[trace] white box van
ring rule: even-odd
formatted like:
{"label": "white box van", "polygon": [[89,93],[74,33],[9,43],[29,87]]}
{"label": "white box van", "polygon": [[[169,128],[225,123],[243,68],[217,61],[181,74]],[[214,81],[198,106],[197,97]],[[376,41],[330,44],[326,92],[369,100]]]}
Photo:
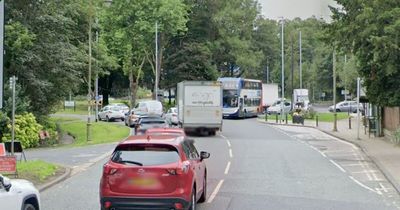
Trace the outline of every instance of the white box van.
{"label": "white box van", "polygon": [[163,107],[161,101],[151,100],[149,101],[144,101],[140,102],[135,106],[133,110],[135,115],[157,115],[162,116],[163,112]]}

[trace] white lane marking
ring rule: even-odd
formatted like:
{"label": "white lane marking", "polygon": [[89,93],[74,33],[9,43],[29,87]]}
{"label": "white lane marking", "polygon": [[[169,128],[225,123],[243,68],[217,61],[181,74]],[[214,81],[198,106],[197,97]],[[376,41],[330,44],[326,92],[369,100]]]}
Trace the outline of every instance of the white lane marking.
{"label": "white lane marking", "polygon": [[388,193],[388,188],[387,188],[381,183],[378,184],[380,185],[382,190],[386,193]]}
{"label": "white lane marking", "polygon": [[348,151],[350,150],[328,150],[323,153],[354,153],[354,151],[352,150]]}
{"label": "white lane marking", "polygon": [[371,170],[367,171],[369,170],[365,170],[361,171],[351,172],[352,173],[356,173],[354,174],[361,173],[374,173],[379,171],[373,170]]}
{"label": "white lane marking", "polygon": [[224,174],[228,174],[231,164],[231,162],[229,161],[226,167]]}
{"label": "white lane marking", "polygon": [[344,169],[338,164],[334,161],[332,160],[328,160],[343,172],[345,173],[346,172],[345,169]]}
{"label": "white lane marking", "polygon": [[227,139],[228,138],[223,135],[221,133],[220,135],[223,139]]}
{"label": "white lane marking", "polygon": [[229,149],[229,152],[230,158],[234,158],[233,157],[232,149]]}
{"label": "white lane marking", "polygon": [[377,193],[377,194],[382,195],[382,193],[379,188],[375,188],[375,189]]}
{"label": "white lane marking", "polygon": [[357,164],[342,164],[343,167],[352,167],[359,166],[363,166],[363,164],[359,163],[355,163]]}
{"label": "white lane marking", "polygon": [[207,203],[211,203],[214,199],[218,193],[224,181],[225,180],[220,180],[220,181],[209,198],[207,202]]}
{"label": "white lane marking", "polygon": [[228,145],[228,147],[231,147],[231,144],[229,140],[227,139],[226,141]]}
{"label": "white lane marking", "polygon": [[314,150],[321,154],[323,157],[328,157],[326,155],[315,147],[311,145],[308,146],[310,147]]}
{"label": "white lane marking", "polygon": [[356,183],[362,187],[375,193],[380,194],[371,188],[363,184],[359,181],[354,178],[355,177],[349,176],[350,180],[351,179]]}

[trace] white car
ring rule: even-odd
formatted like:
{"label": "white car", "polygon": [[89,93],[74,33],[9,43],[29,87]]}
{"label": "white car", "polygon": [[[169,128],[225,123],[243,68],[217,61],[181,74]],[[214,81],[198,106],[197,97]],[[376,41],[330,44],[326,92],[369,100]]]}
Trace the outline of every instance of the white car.
{"label": "white car", "polygon": [[[276,102],[271,106],[267,108],[267,114],[280,114],[282,109],[281,102],[282,101],[278,101]],[[285,101],[284,104],[283,109],[285,114],[286,112],[288,115],[291,110],[291,103],[287,101]]]}
{"label": "white car", "polygon": [[40,210],[40,197],[39,192],[32,183],[26,180],[18,179],[13,179],[11,180],[4,176],[0,175],[0,208],[6,210]]}
{"label": "white car", "polygon": [[117,119],[121,119],[119,120],[124,121],[125,115],[124,110],[119,106],[117,106],[109,105],[104,107],[99,111],[98,115],[98,119],[101,120],[106,120],[107,122],[116,120]]}
{"label": "white car", "polygon": [[165,115],[165,118],[167,122],[171,125],[178,125],[178,112],[177,108],[173,107],[175,108],[170,108]]}
{"label": "white car", "polygon": [[124,114],[129,112],[130,109],[129,108],[126,104],[122,103],[112,103],[114,104],[110,104],[110,106],[115,106],[120,107],[120,108],[124,113]]}

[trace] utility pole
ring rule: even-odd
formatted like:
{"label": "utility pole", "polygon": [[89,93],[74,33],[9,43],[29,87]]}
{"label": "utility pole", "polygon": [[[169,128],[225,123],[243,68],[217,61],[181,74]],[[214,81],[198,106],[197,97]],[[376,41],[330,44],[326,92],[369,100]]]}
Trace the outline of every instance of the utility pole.
{"label": "utility pole", "polygon": [[281,122],[283,121],[284,113],[284,91],[285,87],[284,80],[284,19],[282,16],[281,21],[281,51],[282,67],[281,72],[282,70],[281,81],[281,92],[282,90],[281,97]]}
{"label": "utility pole", "polygon": [[[96,61],[96,66],[95,83],[95,120],[97,123],[98,119],[98,105],[99,101],[98,88],[98,63],[97,58]],[[99,51],[98,53],[99,45],[98,47],[99,39],[99,33],[97,28],[96,32],[96,36],[97,52],[97,57],[99,56]],[[96,14],[96,23],[98,29],[98,23],[97,12]]]}
{"label": "utility pole", "polygon": [[[291,94],[293,94],[294,86],[294,58],[293,39],[292,34],[291,37]],[[292,106],[293,104],[293,97],[292,99]]]}
{"label": "utility pole", "polygon": [[92,25],[93,11],[93,7],[92,0],[90,0],[89,3],[89,28],[88,32],[89,44],[89,60],[88,79],[88,94],[87,98],[88,102],[88,109],[87,128],[87,141],[91,141],[91,127],[90,129],[91,123],[91,83],[92,59]]}
{"label": "utility pole", "polygon": [[335,51],[334,49],[333,56],[333,95],[334,111],[333,109],[334,115],[334,120],[333,131],[337,131],[337,120],[336,103],[336,58]]}
{"label": "utility pole", "polygon": [[15,133],[15,89],[17,78],[14,76],[10,78],[10,87],[12,90],[12,124],[11,141],[11,155],[14,156],[14,151]]}
{"label": "utility pole", "polygon": [[299,69],[300,85],[300,89],[302,89],[302,35],[300,30],[299,33]]}
{"label": "utility pole", "polygon": [[360,78],[359,76],[357,79],[357,140],[360,140],[359,134],[360,126],[360,105],[359,107],[360,103],[360,93],[361,89]]}
{"label": "utility pole", "polygon": [[267,72],[266,79],[266,83],[269,83],[269,61],[267,58]]}
{"label": "utility pole", "polygon": [[155,91],[154,89],[155,93],[155,100],[158,100],[158,64],[159,66],[158,61],[159,63],[158,58],[158,22],[156,22],[155,25],[155,49],[156,53],[155,58],[156,59],[155,64]]}
{"label": "utility pole", "polygon": [[3,105],[3,65],[4,47],[4,13],[4,1],[6,0],[0,0],[0,109],[2,109]]}

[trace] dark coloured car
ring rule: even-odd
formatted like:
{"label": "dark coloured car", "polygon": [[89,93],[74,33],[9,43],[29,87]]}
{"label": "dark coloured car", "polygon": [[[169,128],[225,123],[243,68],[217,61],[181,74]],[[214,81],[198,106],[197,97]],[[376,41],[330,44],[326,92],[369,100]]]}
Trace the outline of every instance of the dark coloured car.
{"label": "dark coloured car", "polygon": [[194,145],[194,141],[181,136],[180,137],[163,135],[157,136],[151,136],[143,135],[141,136],[132,136],[118,145],[115,149],[110,160],[103,166],[103,172],[100,184],[100,201],[102,210],[121,209],[139,209],[143,210],[150,209],[196,209],[196,203],[206,201],[207,176],[207,171],[204,159],[209,158],[210,154],[206,152],[198,153]]}
{"label": "dark coloured car", "polygon": [[166,121],[166,120],[159,116],[141,116],[137,121],[137,122],[135,125],[135,134],[137,135],[144,134],[148,128],[165,128],[169,127],[169,125]]}

